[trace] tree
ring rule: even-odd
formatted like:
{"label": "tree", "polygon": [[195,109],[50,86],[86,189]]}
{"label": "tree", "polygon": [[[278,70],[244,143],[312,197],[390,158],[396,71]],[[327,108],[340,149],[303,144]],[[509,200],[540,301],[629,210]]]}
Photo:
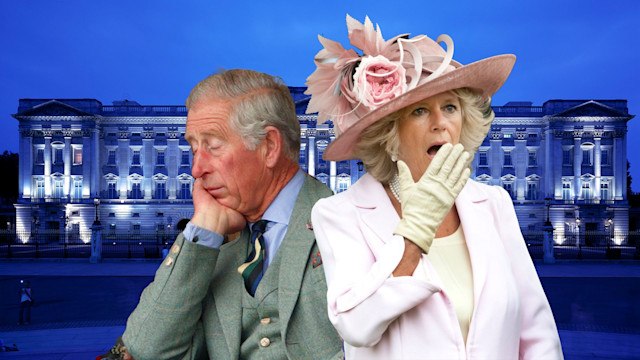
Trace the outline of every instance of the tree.
{"label": "tree", "polygon": [[2,172],[2,176],[0,176],[0,204],[11,205],[17,201],[19,190],[19,157],[17,153],[13,153],[5,150],[4,153],[0,154],[0,168]]}

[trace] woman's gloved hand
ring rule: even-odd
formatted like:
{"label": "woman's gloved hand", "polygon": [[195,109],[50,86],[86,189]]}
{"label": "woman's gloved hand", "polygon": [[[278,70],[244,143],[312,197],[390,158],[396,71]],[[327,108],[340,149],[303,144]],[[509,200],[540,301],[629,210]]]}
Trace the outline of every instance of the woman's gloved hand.
{"label": "woman's gloved hand", "polygon": [[402,219],[395,229],[394,234],[400,235],[418,245],[424,252],[428,253],[438,228],[453,205],[456,198],[464,186],[471,172],[468,166],[470,154],[464,151],[462,144],[452,145],[448,143],[441,147],[418,182],[414,182],[409,167],[402,161],[397,162],[399,180],[400,184],[400,195],[402,214]]}

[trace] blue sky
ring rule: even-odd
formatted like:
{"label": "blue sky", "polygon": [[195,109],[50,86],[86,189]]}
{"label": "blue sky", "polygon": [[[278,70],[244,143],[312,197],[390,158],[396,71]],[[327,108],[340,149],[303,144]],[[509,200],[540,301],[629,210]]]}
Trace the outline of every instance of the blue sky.
{"label": "blue sky", "polygon": [[[640,16],[640,2],[624,0],[594,1],[587,0],[495,1],[402,1],[400,6],[388,1],[324,1],[320,2],[234,1],[40,1],[0,1],[0,150],[18,151],[17,121],[9,115],[16,112],[19,98],[94,98],[109,106],[113,100],[131,99],[145,105],[180,105],[198,81],[221,68],[248,68],[281,76],[290,86],[303,86],[306,78],[314,69],[313,56],[321,47],[317,39],[318,33],[347,45],[345,17],[347,13],[362,22],[366,14],[380,26],[385,39],[400,33],[423,34],[435,38],[442,33],[450,34],[455,44],[454,59],[466,63],[502,53],[514,53],[519,58],[506,85],[494,96],[493,105],[503,105],[509,101],[531,101],[537,106],[550,99],[627,99],[630,114],[638,114],[640,107],[640,71],[632,67],[640,63],[640,32],[636,24]],[[640,131],[639,118],[629,121],[628,152],[635,191],[640,191],[640,142],[633,140]]]}

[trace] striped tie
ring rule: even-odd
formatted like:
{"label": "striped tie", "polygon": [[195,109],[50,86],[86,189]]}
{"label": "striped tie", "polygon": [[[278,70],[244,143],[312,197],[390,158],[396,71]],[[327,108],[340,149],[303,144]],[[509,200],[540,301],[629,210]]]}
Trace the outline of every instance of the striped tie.
{"label": "striped tie", "polygon": [[260,281],[263,275],[263,267],[265,252],[263,240],[263,234],[269,221],[265,220],[261,220],[253,224],[251,234],[251,242],[250,240],[251,251],[245,262],[237,269],[244,279],[246,291],[253,296]]}

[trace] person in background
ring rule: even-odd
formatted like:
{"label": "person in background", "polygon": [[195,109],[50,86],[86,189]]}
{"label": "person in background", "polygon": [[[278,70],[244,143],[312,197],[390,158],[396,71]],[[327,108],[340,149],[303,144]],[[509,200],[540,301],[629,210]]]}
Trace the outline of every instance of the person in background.
{"label": "person in background", "polygon": [[32,290],[29,279],[22,281],[22,286],[19,293],[21,302],[20,306],[20,310],[19,319],[18,325],[29,325],[31,321],[31,308],[33,303]]}
{"label": "person in background", "polygon": [[386,41],[367,17],[363,25],[347,15],[350,42],[363,53],[344,49],[339,43],[319,37],[324,47],[316,57],[317,70],[308,78],[309,112],[319,111],[318,122],[333,120],[337,138],[326,148],[323,158],[329,162],[360,158],[368,172],[346,191],[317,202],[312,211],[312,222],[323,258],[328,288],[328,316],[344,340],[346,359],[365,359],[561,359],[563,355],[553,315],[522,236],[510,196],[503,188],[469,181],[471,160],[488,133],[494,116],[489,99],[505,82],[515,62],[515,55],[500,55],[464,65],[453,60],[453,40],[444,34],[435,41],[424,35],[412,37],[403,34]]}

